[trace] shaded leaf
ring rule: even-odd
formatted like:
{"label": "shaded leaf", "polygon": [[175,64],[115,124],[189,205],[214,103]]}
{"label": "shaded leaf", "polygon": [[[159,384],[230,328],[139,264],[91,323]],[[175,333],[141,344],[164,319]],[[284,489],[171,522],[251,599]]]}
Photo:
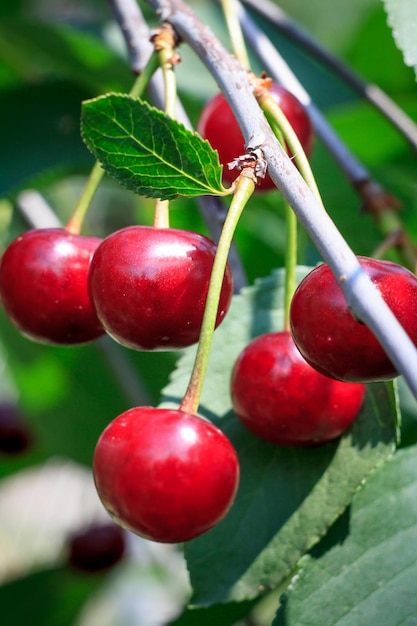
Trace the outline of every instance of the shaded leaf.
{"label": "shaded leaf", "polygon": [[54,80],[70,81],[83,89],[84,95],[94,95],[110,90],[125,91],[129,89],[133,81],[129,68],[123,59],[100,39],[86,32],[61,24],[48,24],[38,21],[16,17],[0,20],[0,55],[1,65],[26,82],[40,82],[41,79],[50,78]]}
{"label": "shaded leaf", "polygon": [[[205,605],[232,600],[248,600],[281,583],[293,569],[301,556],[317,542],[351,501],[352,496],[370,472],[385,461],[394,451],[397,433],[395,396],[392,384],[377,384],[369,386],[365,403],[357,420],[341,439],[316,448],[281,448],[267,444],[246,431],[233,414],[229,393],[229,377],[236,357],[251,338],[263,333],[282,329],[283,319],[284,271],[279,271],[236,296],[228,315],[215,334],[199,412],[220,426],[236,447],[241,465],[241,483],[235,503],[225,520],[210,532],[185,545],[185,553],[194,593],[192,604]],[[164,404],[180,402],[188,381],[193,361],[193,352],[189,351],[180,361],[170,383],[164,390]],[[298,268],[298,279],[307,273],[307,268]]]}
{"label": "shaded leaf", "polygon": [[2,149],[4,157],[0,171],[0,195],[12,193],[26,185],[33,185],[42,178],[52,179],[65,173],[91,169],[92,159],[80,138],[79,127],[80,104],[84,93],[78,88],[68,83],[54,82],[50,84],[20,87],[0,94],[0,105],[8,114],[0,117],[0,132],[2,139]]}
{"label": "shaded leaf", "polygon": [[206,194],[224,195],[227,191],[221,186],[221,169],[217,154],[205,140],[188,130],[181,124],[143,101],[127,96],[111,94],[84,103],[82,113],[82,133],[86,144],[107,171],[123,185],[137,194],[155,198],[172,199],[179,195],[191,197]]}
{"label": "shaded leaf", "polygon": [[102,576],[82,577],[78,574],[62,568],[57,568],[37,572],[19,580],[0,586],[0,600],[2,608],[2,624],[30,624],[34,626],[67,626],[74,623],[84,603],[99,587],[103,580]]}
{"label": "shaded leaf", "polygon": [[273,626],[368,626],[373,623],[382,626],[410,625],[417,623],[417,596],[415,592],[415,584],[417,573],[417,449],[414,447],[398,451],[391,461],[387,463],[371,476],[362,490],[354,496],[351,506],[348,535],[342,543],[334,546],[317,559],[310,556],[302,558],[297,573],[283,598],[283,602]]}

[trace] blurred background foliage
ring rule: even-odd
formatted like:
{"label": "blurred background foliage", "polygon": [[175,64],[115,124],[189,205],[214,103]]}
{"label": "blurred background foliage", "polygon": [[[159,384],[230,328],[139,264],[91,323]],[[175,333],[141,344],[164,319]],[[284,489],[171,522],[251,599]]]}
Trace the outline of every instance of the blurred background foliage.
{"label": "blurred background foliage", "polygon": [[[134,403],[156,404],[175,363],[176,354],[136,354],[108,341],[70,350],[38,346],[19,336],[0,313],[0,401],[17,403],[33,435],[33,446],[19,457],[0,456],[0,598],[3,625],[149,626],[167,623],[180,611],[188,592],[186,573],[178,551],[129,538],[129,557],[111,573],[90,576],[71,571],[65,564],[65,541],[70,530],[104,517],[92,494],[90,466],[95,443],[105,424]],[[19,208],[23,191],[34,190],[46,201],[63,224],[71,214],[93,162],[79,135],[80,108],[82,100],[110,91],[128,92],[133,81],[122,38],[105,0],[2,0],[0,7],[0,244],[3,249],[17,234],[32,226]],[[405,140],[375,111],[340,80],[272,28],[265,20],[258,19],[332,125],[385,189],[402,201],[401,220],[414,241],[417,237],[416,156]],[[284,0],[279,4],[321,43],[351,65],[359,74],[378,84],[417,121],[417,93],[414,72],[405,66],[395,45],[380,0]],[[283,264],[285,243],[283,207],[278,192],[255,196],[243,216],[235,238],[250,283]],[[359,199],[320,142],[316,141],[311,164],[328,211],[356,253],[372,255],[381,242],[381,235],[371,216],[362,211]],[[152,223],[152,203],[123,189],[107,178],[93,200],[83,232],[103,236],[130,223]],[[214,82],[202,69],[201,64],[185,46],[181,48],[183,59],[177,71],[180,96],[194,125],[205,101],[218,90]],[[216,608],[179,617],[178,624],[233,624],[253,607],[242,605],[218,612]],[[172,225],[210,234],[194,202],[180,198],[172,204]],[[194,9],[228,45],[221,12],[214,1],[193,0]],[[404,412],[403,445],[416,442],[416,403],[400,385]],[[306,236],[300,232],[300,263],[313,264],[320,259]],[[73,513],[56,517],[56,509],[70,509]],[[41,472],[53,462],[53,471],[44,476]],[[42,477],[32,488],[34,475]],[[262,610],[255,617],[262,624]],[[254,58],[254,67],[262,69]]]}

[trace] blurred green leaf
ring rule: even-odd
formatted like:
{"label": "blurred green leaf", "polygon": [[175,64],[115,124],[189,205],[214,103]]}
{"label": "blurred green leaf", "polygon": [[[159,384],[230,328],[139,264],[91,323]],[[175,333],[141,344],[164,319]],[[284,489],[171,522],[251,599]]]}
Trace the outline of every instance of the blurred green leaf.
{"label": "blurred green leaf", "polygon": [[123,185],[140,195],[165,199],[172,199],[179,195],[191,197],[206,194],[224,195],[225,191],[221,183],[221,168],[217,154],[204,139],[188,130],[184,126],[143,101],[126,96],[112,94],[88,101],[83,104],[82,119],[82,133],[86,144],[107,171]]}
{"label": "blurred green leaf", "polygon": [[[301,556],[315,544],[350,502],[353,495],[369,474],[388,459],[395,449],[397,434],[396,398],[391,384],[377,384],[369,386],[365,403],[357,419],[340,440],[315,448],[283,448],[267,444],[246,431],[233,414],[229,388],[230,375],[235,359],[251,338],[263,333],[283,329],[283,312],[284,272],[280,270],[235,297],[227,316],[215,333],[199,411],[222,428],[237,449],[241,466],[241,483],[235,503],[225,520],[210,532],[185,545],[185,553],[194,594],[191,601],[193,605],[202,606],[233,600],[248,600],[280,584],[292,570]],[[193,363],[193,351],[188,351],[180,360],[163,395],[163,404],[178,403],[183,396]],[[298,268],[298,279],[305,275],[309,268]]]}
{"label": "blurred green leaf", "polygon": [[[9,369],[20,394],[20,405],[32,427],[42,450],[52,456],[59,455],[68,457],[83,464],[90,466],[97,439],[108,423],[120,413],[129,408],[132,401],[126,394],[121,378],[124,374],[118,361],[112,362],[113,357],[101,349],[101,341],[78,347],[63,348],[39,345],[22,337],[1,312],[0,319],[0,331]],[[140,370],[128,363],[128,376],[137,376],[137,399],[140,404],[141,385]],[[116,356],[119,348],[123,355],[123,348],[115,344]],[[144,402],[150,400],[145,389]]]}
{"label": "blurred green leaf", "polygon": [[383,626],[411,625],[417,621],[417,597],[415,591],[415,582],[417,574],[417,530],[416,513],[417,491],[417,449],[415,447],[397,451],[393,459],[373,474],[365,485],[353,498],[346,537],[316,559],[310,556],[303,558],[299,564],[298,570],[284,596],[282,605],[273,626],[366,626],[373,624]]}
{"label": "blurred green leaf", "polygon": [[187,608],[178,618],[171,622],[168,626],[212,626],[216,624],[223,626],[235,626],[237,621],[245,617],[255,605],[253,601],[216,605],[205,608]]}
{"label": "blurred green leaf", "polygon": [[32,185],[44,178],[51,179],[56,176],[93,166],[93,160],[80,139],[79,122],[83,93],[77,88],[67,83],[52,83],[45,85],[19,87],[0,94],[0,134],[2,138],[2,146],[0,176],[0,195],[8,194],[24,186]]}
{"label": "blurred green leaf", "polygon": [[133,80],[127,63],[104,42],[94,35],[63,24],[47,24],[39,21],[17,18],[3,19],[0,23],[0,64],[25,82],[38,82],[47,79],[67,81],[77,85],[83,89],[84,96],[97,95],[105,91],[128,91]]}
{"label": "blurred green leaf", "polygon": [[103,580],[102,576],[82,576],[77,572],[73,572],[62,568],[41,571],[13,582],[0,586],[0,598],[2,618],[2,625],[7,626],[24,624],[34,626],[68,626],[74,622],[82,606],[87,599],[99,586]]}

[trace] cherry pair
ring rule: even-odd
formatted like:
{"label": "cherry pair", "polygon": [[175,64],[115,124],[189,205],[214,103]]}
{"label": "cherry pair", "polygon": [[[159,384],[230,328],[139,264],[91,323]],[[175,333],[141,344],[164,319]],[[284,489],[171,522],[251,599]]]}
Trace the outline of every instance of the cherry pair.
{"label": "cherry pair", "polygon": [[[13,241],[4,252],[0,266],[0,299],[5,312],[22,334],[35,341],[48,344],[71,345],[94,340],[106,332],[122,344],[131,348],[145,350],[179,349],[198,342],[216,247],[212,241],[200,234],[176,229],[164,229],[142,226],[132,226],[113,233],[105,239],[72,234],[63,229],[42,229],[28,231]],[[216,323],[220,323],[227,312],[233,291],[233,279],[228,265],[225,274]]]}

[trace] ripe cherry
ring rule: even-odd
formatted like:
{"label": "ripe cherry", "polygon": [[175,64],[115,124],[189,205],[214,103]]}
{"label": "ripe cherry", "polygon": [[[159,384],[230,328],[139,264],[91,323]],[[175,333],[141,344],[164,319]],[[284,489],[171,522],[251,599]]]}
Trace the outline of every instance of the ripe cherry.
{"label": "ripe cherry", "polygon": [[[118,342],[130,348],[142,350],[167,350],[185,347],[198,342],[216,247],[212,241],[200,234],[176,229],[141,226],[131,226],[115,232],[105,239],[95,252],[91,265],[88,278],[89,292],[101,322],[109,335]],[[217,325],[222,321],[229,307],[233,289],[232,271],[227,267],[224,278],[217,317]]]}
{"label": "ripe cherry", "polygon": [[[223,166],[223,180],[230,184],[237,178],[237,169],[230,170],[227,164],[231,162],[237,157],[245,153],[244,140],[243,136],[232,110],[223,94],[219,93],[208,102],[203,109],[198,123],[197,130],[202,137],[208,140],[212,147],[219,152],[219,161]],[[311,155],[313,140],[313,128],[307,112],[304,107],[294,95],[276,83],[272,83],[270,91],[291,124],[307,156]],[[276,187],[268,175],[258,185],[257,189],[265,191]]]}
{"label": "ripe cherry", "polygon": [[0,453],[10,455],[16,455],[25,452],[31,446],[32,440],[32,434],[19,408],[13,403],[0,403]]}
{"label": "ripe cherry", "polygon": [[95,482],[100,499],[111,517],[122,526],[143,537],[162,543],[176,543],[190,540],[206,532],[222,520],[233,503],[239,480],[239,465],[236,452],[228,438],[210,422],[200,417],[177,410],[147,407],[136,407],[125,412],[108,425],[100,437],[95,450],[93,468]]}
{"label": "ripe cherry", "polygon": [[[295,343],[304,357],[312,366],[325,375],[341,380],[353,382],[372,382],[394,378],[399,374],[382,347],[370,329],[352,316],[341,288],[327,264],[322,264],[310,272],[302,281],[296,290],[291,304],[290,317],[291,330]],[[396,263],[364,257],[358,257],[362,268],[379,290],[383,298],[401,323],[413,342],[417,344],[417,279],[415,275]]]}
{"label": "ripe cherry", "polygon": [[321,444],[337,437],[343,433],[357,417],[364,398],[365,386],[337,381],[324,376],[311,367],[302,357],[296,347],[289,332],[284,331],[261,335],[249,343],[236,360],[231,377],[231,394],[233,409],[240,421],[254,434],[270,443],[281,446],[311,446]]}
{"label": "ripe cherry", "polygon": [[123,558],[125,551],[125,531],[118,525],[111,522],[104,522],[97,524],[93,524],[76,532],[69,538],[68,545],[68,563],[74,568],[86,572],[96,572],[106,570],[116,565]]}
{"label": "ripe cherry", "polygon": [[39,343],[62,345],[80,344],[95,339],[105,333],[90,302],[87,290],[87,274],[91,256],[102,239],[71,234],[64,229],[52,228],[28,231],[16,238],[6,249],[0,262],[0,299],[7,316],[23,335]]}

